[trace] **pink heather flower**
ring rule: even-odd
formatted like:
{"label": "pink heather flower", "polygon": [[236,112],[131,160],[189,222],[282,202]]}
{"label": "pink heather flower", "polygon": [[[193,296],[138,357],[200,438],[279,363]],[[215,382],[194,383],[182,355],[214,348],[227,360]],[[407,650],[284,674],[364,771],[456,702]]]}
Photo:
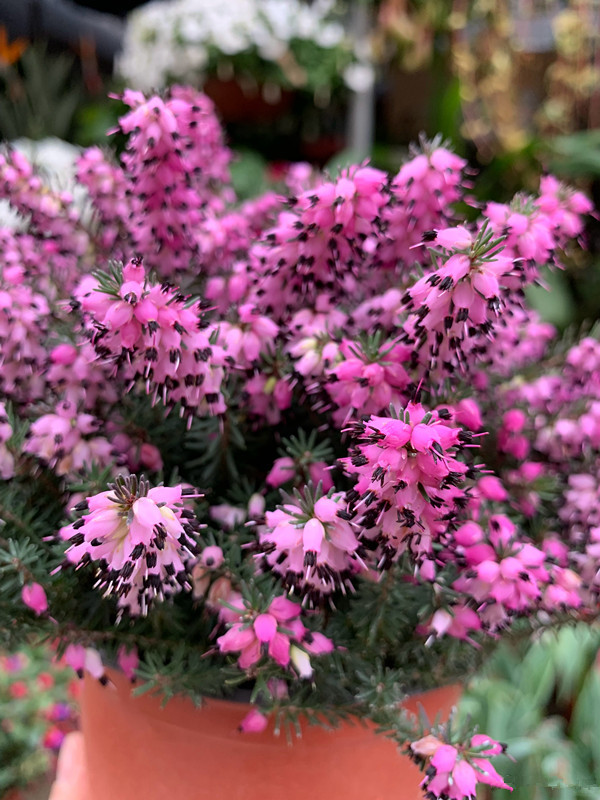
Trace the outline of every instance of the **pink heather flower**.
{"label": "pink heather flower", "polygon": [[425,234],[432,229],[447,227],[454,215],[453,206],[461,197],[466,183],[463,172],[467,165],[466,161],[448,150],[433,143],[422,142],[422,152],[417,152],[400,170],[392,180],[390,188],[394,202],[386,204],[382,215],[386,226],[386,238],[380,249],[380,256],[385,266],[394,271],[402,270],[405,276],[416,260],[426,263],[428,257],[425,250],[412,248],[421,243]]}
{"label": "pink heather flower", "polygon": [[458,403],[454,408],[454,420],[469,430],[475,432],[479,431],[483,426],[481,411],[476,401],[471,398],[465,398]]}
{"label": "pink heather flower", "polygon": [[549,344],[556,336],[557,332],[553,325],[541,321],[537,311],[522,308],[516,297],[514,302],[508,297],[503,313],[494,328],[494,338],[487,346],[485,374],[492,372],[496,375],[506,377],[529,365],[539,362],[545,355]]}
{"label": "pink heather flower", "polygon": [[282,456],[275,461],[265,480],[268,486],[276,488],[292,482],[296,485],[304,485],[310,480],[314,486],[321,485],[321,489],[325,494],[334,486],[331,474],[331,467],[326,462],[317,460],[308,448],[301,455],[294,458],[290,456]]}
{"label": "pink heather flower", "polygon": [[402,404],[406,399],[406,394],[411,382],[406,369],[411,353],[411,348],[393,341],[381,343],[381,337],[377,335],[372,339],[363,343],[346,340],[342,341],[339,350],[341,358],[337,364],[326,370],[325,390],[336,408],[332,415],[335,423],[341,427],[351,419],[356,419],[359,415],[376,414],[383,412],[391,404]]}
{"label": "pink heather flower", "polygon": [[442,421],[450,416],[446,410],[428,412],[419,404],[412,403],[398,412],[398,417],[372,416],[363,423],[356,423],[353,428],[356,443],[348,457],[341,459],[347,474],[355,478],[355,486],[347,495],[353,522],[362,528],[362,537],[377,541],[376,557],[380,568],[389,567],[399,554],[408,550],[418,563],[431,554],[433,543],[449,530],[457,511],[466,501],[463,485],[468,467],[455,457],[470,438],[469,434]]}
{"label": "pink heather flower", "polygon": [[211,276],[207,281],[204,294],[207,300],[211,302],[220,314],[225,314],[231,306],[236,304],[243,300],[248,294],[251,279],[249,273],[249,268],[247,263],[236,261],[229,269],[225,268],[221,269],[219,274]]}
{"label": "pink heather flower", "polygon": [[232,530],[238,525],[242,524],[247,518],[247,512],[245,509],[225,504],[219,504],[221,505],[211,506],[209,510],[210,517],[222,526],[226,530]]}
{"label": "pink heather flower", "polygon": [[353,311],[346,324],[336,326],[340,328],[347,328],[350,324],[358,331],[372,333],[375,328],[387,332],[391,335],[395,333],[404,310],[402,300],[404,292],[394,287],[382,293],[378,293],[361,302]]}
{"label": "pink heather flower", "polygon": [[311,602],[315,602],[339,589],[343,590],[352,585],[352,576],[364,569],[355,528],[344,518],[346,505],[343,493],[329,492],[326,496],[314,495],[309,487],[304,487],[303,492],[275,511],[266,511],[265,524],[259,528],[259,549],[263,556],[264,565],[280,576],[286,587],[291,587],[308,596]]}
{"label": "pink heather flower", "polygon": [[49,391],[63,398],[65,402],[87,411],[97,410],[100,404],[112,404],[117,402],[118,394],[112,375],[112,367],[99,360],[90,341],[81,341],[76,345],[66,343],[58,345],[50,351],[50,364],[44,376]]}
{"label": "pink heather flower", "polygon": [[293,390],[291,377],[287,375],[280,377],[274,374],[268,374],[266,369],[261,366],[261,371],[256,373],[245,381],[242,393],[242,397],[247,406],[249,413],[256,418],[256,424],[278,425],[281,420],[282,412],[291,407]]}
{"label": "pink heather flower", "polygon": [[505,236],[505,247],[517,263],[517,270],[528,284],[539,278],[539,265],[561,266],[556,254],[565,247],[569,240],[576,238],[583,232],[585,215],[591,212],[593,205],[582,193],[569,189],[552,176],[543,176],[540,181],[540,194],[537,198],[517,195],[511,205],[489,202],[483,214],[489,219],[495,233]]}
{"label": "pink heather flower", "polygon": [[498,448],[501,452],[505,452],[511,454],[520,462],[528,456],[531,446],[530,440],[522,432],[527,422],[527,417],[521,409],[513,408],[506,412],[502,419],[502,423],[497,433]]}
{"label": "pink heather flower", "polygon": [[254,707],[244,718],[240,723],[239,730],[243,733],[261,733],[268,727],[268,717],[257,710]]}
{"label": "pink heather flower", "polygon": [[258,313],[256,309],[250,304],[243,304],[236,309],[239,320],[238,324],[221,323],[219,330],[219,340],[226,351],[228,357],[232,359],[238,367],[247,368],[259,359],[261,352],[271,352],[274,348],[274,343],[279,331],[279,326],[269,318]]}
{"label": "pink heather flower", "polygon": [[294,359],[294,370],[305,378],[313,378],[322,377],[326,370],[334,365],[339,359],[339,343],[333,340],[328,333],[316,334],[299,339],[287,347],[287,351]]}
{"label": "pink heather flower", "polygon": [[[265,612],[257,612],[238,594],[223,610],[221,617],[230,624],[228,631],[217,639],[217,644],[221,653],[239,652],[238,665],[242,670],[251,671],[265,655],[284,668],[295,667],[300,677],[311,678],[310,660],[306,661],[307,654],[319,655],[333,651],[333,643],[321,633],[309,631],[300,620],[302,612],[301,606],[280,595],[273,599]],[[302,651],[306,657],[300,660],[297,655]],[[292,646],[298,652],[292,654]],[[297,664],[302,665],[299,670]]]}
{"label": "pink heather flower", "polygon": [[296,312],[287,323],[289,334],[285,350],[294,360],[294,370],[306,378],[321,377],[327,368],[334,365],[338,359],[339,343],[335,337],[335,331],[344,327],[348,323],[347,315],[333,304],[333,299],[329,294],[321,293],[316,300],[315,308],[303,308]]}
{"label": "pink heather flower", "polygon": [[287,456],[277,458],[272,467],[265,480],[269,486],[276,488],[293,480],[297,473],[297,468],[293,458]]}
{"label": "pink heather flower", "polygon": [[188,303],[186,297],[171,287],[149,282],[140,261],[135,259],[120,270],[105,278],[105,284],[86,280],[79,289],[78,298],[91,334],[93,344],[100,357],[112,362],[118,369],[123,363],[123,354],[127,352],[127,366],[122,368],[123,376],[134,383],[136,379],[155,400],[161,399],[169,408],[180,402],[183,413],[191,420],[192,415],[219,414],[226,410],[221,388],[224,376],[225,350],[213,342],[213,332],[202,327],[203,312],[199,301]]}
{"label": "pink heather flower", "polygon": [[433,615],[430,621],[425,627],[425,632],[430,633],[434,637],[441,637],[444,635],[448,635],[454,638],[469,642],[472,646],[477,646],[476,642],[469,635],[482,629],[482,623],[476,611],[464,605],[450,606],[448,610],[444,609],[438,609]]}
{"label": "pink heather flower", "polygon": [[25,156],[15,149],[0,155],[0,197],[8,200],[10,204],[27,222],[28,243],[21,238],[20,244],[37,251],[38,256],[35,260],[35,265],[46,279],[52,276],[52,281],[62,285],[69,290],[81,258],[85,255],[90,243],[89,235],[82,224],[79,212],[70,193],[66,191],[55,191],[43,182]]}
{"label": "pink heather flower", "polygon": [[24,603],[39,616],[47,611],[48,607],[48,603],[45,590],[39,583],[33,582],[34,583],[25,584],[22,589],[21,596]]}
{"label": "pink heather flower", "polygon": [[51,312],[48,301],[43,294],[36,292],[21,282],[3,285],[3,280],[0,284],[0,388],[4,397],[19,403],[28,403],[41,397],[43,393],[43,382],[42,373],[47,361],[47,353],[44,344],[47,340]]}
{"label": "pink heather flower", "polygon": [[12,438],[13,432],[11,424],[10,424],[4,403],[0,402],[0,478],[3,480],[8,480],[14,476],[14,457],[12,453],[8,448],[6,443]]}
{"label": "pink heather flower", "polygon": [[507,471],[505,475],[506,484],[509,490],[508,494],[512,507],[517,509],[527,517],[530,518],[534,516],[541,502],[541,492],[543,488],[543,480],[547,473],[547,466],[539,462],[523,462],[516,470]]}
{"label": "pink heather flower", "polygon": [[442,244],[432,271],[420,278],[407,289],[402,301],[411,315],[403,326],[403,341],[412,345],[424,365],[440,374],[452,374],[456,370],[464,371],[472,367],[485,351],[485,345],[504,306],[504,277],[512,273],[514,261],[505,255],[500,241],[491,239],[491,235],[484,227],[477,236],[462,228],[435,230],[433,236],[448,244],[448,249]]}
{"label": "pink heather flower", "polygon": [[498,477],[491,475],[483,475],[477,482],[477,490],[483,498],[496,502],[502,502],[508,500],[509,496],[507,491]]}
{"label": "pink heather flower", "polygon": [[[149,442],[137,441],[133,441],[129,435],[120,430],[117,434],[111,437],[111,444],[116,455],[118,465],[125,465],[130,472],[149,471],[158,471],[162,469],[163,463],[161,454],[157,447]],[[112,429],[113,426],[112,420],[109,424]],[[139,430],[139,435],[142,436],[143,432]]]}
{"label": "pink heather flower", "polygon": [[[385,188],[386,174],[367,166],[360,166],[344,171],[336,181],[326,182],[304,192],[290,201],[291,210],[279,213],[275,225],[252,250],[259,264],[252,296],[258,306],[279,320],[284,309],[293,310],[314,305],[319,294],[324,290],[337,295],[357,286],[358,273],[366,275],[370,265],[376,262],[376,249],[381,238],[379,214],[386,203]],[[273,298],[278,298],[277,307],[273,306]]]}
{"label": "pink heather flower", "polygon": [[189,575],[197,550],[197,534],[199,526],[192,512],[182,506],[186,499],[200,496],[195,491],[183,486],[151,488],[144,478],[119,476],[107,491],[88,498],[81,506],[89,511],[75,522],[61,529],[60,536],[71,543],[66,552],[68,560],[79,568],[92,561],[97,562],[98,585],[106,596],[116,596],[120,615],[126,609],[131,616],[147,614],[150,604],[184,588],[190,590],[192,586]]}
{"label": "pink heather flower", "polygon": [[542,213],[548,217],[551,225],[559,237],[559,246],[564,246],[566,239],[575,238],[582,233],[584,225],[583,216],[589,214],[593,209],[593,204],[583,193],[574,190],[562,183],[555,177],[551,175],[545,175],[540,178],[540,195],[535,203]]}
{"label": "pink heather flower", "polygon": [[222,549],[214,544],[203,548],[200,558],[202,564],[206,569],[216,570],[220,568],[224,561],[224,555]]}
{"label": "pink heather flower", "polygon": [[82,645],[74,644],[69,644],[65,650],[63,658],[66,664],[73,669],[81,679],[86,671],[94,678],[101,681],[105,680],[104,667],[100,654],[93,648],[86,648]]}
{"label": "pink heather flower", "polygon": [[130,651],[123,645],[118,649],[117,662],[120,669],[131,682],[134,682],[136,678],[135,672],[139,664],[139,659],[136,647],[134,646]]}
{"label": "pink heather flower", "polygon": [[230,182],[228,167],[232,153],[224,146],[222,130],[216,118],[212,102],[204,95],[190,88],[174,86],[163,98],[156,96],[146,98],[142,93],[125,90],[122,100],[131,110],[119,120],[120,129],[129,139],[119,167],[111,167],[95,150],[87,151],[79,166],[79,176],[98,205],[101,217],[107,224],[107,233],[102,243],[106,247],[125,233],[128,251],[144,253],[147,263],[164,277],[199,264],[202,259],[202,223],[214,212],[223,210],[225,200],[234,198],[222,185]]}
{"label": "pink heather flower", "polygon": [[58,476],[75,475],[95,464],[106,467],[111,461],[113,453],[111,444],[105,437],[96,435],[101,425],[101,421],[88,413],[78,413],[77,408],[67,401],[56,406],[55,413],[45,414],[32,423],[27,440],[24,446],[24,452],[37,457],[53,468]]}
{"label": "pink heather flower", "polygon": [[427,797],[443,800],[470,800],[476,796],[478,783],[494,787],[512,790],[506,783],[491,764],[489,758],[504,752],[504,746],[487,736],[480,734],[475,734],[468,743],[452,745],[444,743],[435,737],[428,736],[409,745],[412,756],[427,774],[421,785]]}
{"label": "pink heather flower", "polygon": [[125,234],[127,222],[132,215],[131,205],[128,195],[128,177],[120,167],[110,162],[105,152],[99,147],[94,146],[85,150],[77,161],[77,181],[85,187],[92,202],[100,223],[96,243],[99,249],[114,256],[122,257],[122,253],[118,251],[119,239]]}
{"label": "pink heather flower", "polygon": [[465,565],[464,572],[453,582],[452,587],[463,597],[470,597],[477,603],[477,613],[484,624],[491,632],[507,625],[511,615],[527,613],[539,606],[544,590],[551,580],[546,564],[546,554],[527,540],[510,519],[502,515],[495,515],[489,519],[489,531],[484,538],[464,547],[463,554]]}

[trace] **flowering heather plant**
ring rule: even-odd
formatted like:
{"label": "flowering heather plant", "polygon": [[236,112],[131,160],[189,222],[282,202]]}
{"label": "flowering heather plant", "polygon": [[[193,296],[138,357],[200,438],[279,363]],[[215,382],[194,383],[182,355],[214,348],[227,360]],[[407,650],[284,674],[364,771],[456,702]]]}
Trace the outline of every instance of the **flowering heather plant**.
{"label": "flowering heather plant", "polygon": [[49,635],[72,668],[106,682],[117,667],[146,690],[225,697],[237,688],[247,689],[254,707],[240,724],[248,734],[263,729],[268,719],[369,717],[425,769],[423,789],[429,798],[473,798],[478,783],[505,786],[489,761],[503,747],[482,733],[448,723],[425,724],[398,710],[404,695],[464,676],[504,634],[597,616],[600,585],[600,344],[593,333],[565,342],[527,306],[524,291],[547,265],[559,270],[564,250],[578,245],[591,204],[584,196],[546,176],[537,196],[487,206],[473,223],[456,219],[457,201],[470,202],[465,162],[438,141],[423,143],[395,177],[360,163],[334,176],[293,169],[294,196],[269,195],[238,205],[226,170],[231,157],[208,99],[178,86],[161,97],[127,91],[120,129],[128,141],[120,158],[94,147],[78,158],[78,182],[88,190],[85,208],[45,184],[23,157],[7,149],[0,160],[0,192],[23,220],[0,231],[6,255],[0,279],[0,519],[0,619],[6,640]]}

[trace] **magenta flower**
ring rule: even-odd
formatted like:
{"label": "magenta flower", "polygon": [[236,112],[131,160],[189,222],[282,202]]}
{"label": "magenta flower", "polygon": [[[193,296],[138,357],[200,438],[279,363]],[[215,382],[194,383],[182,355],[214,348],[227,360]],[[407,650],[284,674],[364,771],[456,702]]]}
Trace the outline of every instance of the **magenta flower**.
{"label": "magenta flower", "polygon": [[[257,276],[252,298],[260,308],[270,312],[276,320],[280,320],[283,311],[313,306],[324,289],[338,295],[356,285],[358,273],[366,274],[370,264],[377,263],[376,250],[381,239],[379,215],[386,202],[386,173],[361,165],[346,171],[334,182],[326,182],[305,191],[293,199],[291,210],[279,213],[275,225],[251,251],[257,262]],[[277,307],[273,306],[272,298],[277,298]]]}
{"label": "magenta flower", "polygon": [[65,663],[77,672],[78,677],[82,678],[86,671],[94,678],[103,682],[106,680],[104,667],[100,653],[96,649],[89,647],[87,648],[82,645],[74,644],[69,644],[66,649],[63,657]]}
{"label": "magenta flower", "polygon": [[[123,376],[133,383],[138,381],[156,402],[160,398],[169,408],[180,402],[182,411],[191,420],[192,415],[216,415],[225,411],[222,386],[226,353],[215,341],[217,333],[203,326],[203,312],[200,301],[187,302],[188,298],[173,288],[149,281],[140,260],[132,259],[125,267],[102,279],[102,284],[95,279],[83,281],[78,290],[78,301],[81,305],[94,347],[101,358],[122,369]],[[123,353],[127,353],[127,366],[123,365]]]}
{"label": "magenta flower", "polygon": [[284,668],[290,668],[303,678],[308,678],[312,676],[309,654],[319,655],[333,651],[333,643],[320,633],[311,631],[304,626],[300,618],[303,611],[299,605],[282,596],[275,597],[265,612],[258,613],[247,604],[241,597],[237,595],[229,604],[230,608],[225,607],[221,616],[229,623],[229,630],[217,639],[217,645],[222,653],[239,653],[237,662],[240,669],[251,671],[265,655]]}
{"label": "magenta flower", "polygon": [[47,611],[48,607],[48,603],[45,590],[39,583],[34,582],[23,585],[21,596],[23,602],[39,616]]}
{"label": "magenta flower", "polygon": [[458,745],[446,744],[434,736],[429,735],[411,744],[409,748],[410,753],[427,773],[421,785],[427,797],[443,800],[467,800],[476,796],[478,783],[498,788],[513,790],[504,781],[488,759],[503,752],[504,748],[500,743],[482,734],[473,735],[468,744]]}
{"label": "magenta flower", "polygon": [[139,664],[139,659],[137,651],[137,648],[128,649],[122,645],[119,649],[117,655],[117,662],[120,669],[130,681],[134,682],[136,678],[136,670]]}
{"label": "magenta flower", "polygon": [[[204,95],[186,87],[173,87],[165,97],[146,97],[140,93],[126,90],[121,100],[132,109],[119,120],[120,130],[129,138],[120,165],[111,164],[96,147],[85,152],[78,165],[78,177],[88,190],[99,212],[101,222],[100,245],[113,257],[123,258],[127,252],[144,253],[147,264],[165,277],[199,263],[203,259],[202,223],[206,223],[214,212],[222,212],[225,200],[232,199],[232,193],[222,185],[229,182],[228,165],[232,154],[224,145],[222,130],[216,118],[212,102]],[[126,250],[119,251],[124,240]]]}
{"label": "magenta flower", "polygon": [[484,227],[476,236],[462,227],[449,229],[434,230],[426,242],[434,240],[441,248],[434,260],[434,269],[420,278],[407,289],[402,301],[411,315],[404,325],[404,342],[411,344],[424,365],[438,375],[451,375],[457,370],[464,372],[482,357],[489,334],[496,324],[505,304],[505,276],[513,274],[514,261],[504,253],[501,240],[492,238],[492,234]]}
{"label": "magenta flower", "polygon": [[257,710],[254,707],[244,718],[240,723],[239,730],[244,733],[261,733],[268,727],[268,717]]}
{"label": "magenta flower", "polygon": [[89,413],[78,413],[78,409],[66,400],[57,406],[54,413],[45,414],[34,421],[30,428],[29,436],[24,446],[24,452],[34,455],[44,462],[53,467],[57,475],[76,475],[95,464],[102,466],[109,464],[114,451],[110,443],[104,436],[97,436],[102,422]]}
{"label": "magenta flower", "polygon": [[405,264],[405,270],[417,260],[426,263],[427,251],[412,248],[422,242],[426,232],[450,224],[453,217],[452,205],[460,199],[467,184],[463,171],[467,165],[465,160],[435,142],[430,143],[422,141],[421,152],[417,152],[400,170],[392,180],[390,189],[394,202],[387,204],[383,212],[383,218],[387,227],[387,235],[380,249],[380,257],[387,268],[396,271]]}
{"label": "magenta flower", "polygon": [[391,404],[402,404],[407,398],[407,391],[411,383],[407,370],[411,352],[410,348],[395,341],[381,342],[381,337],[376,335],[373,339],[363,343],[345,339],[340,343],[338,363],[325,370],[325,389],[336,408],[332,415],[335,423],[341,427],[361,415],[382,413]]}
{"label": "magenta flower", "polygon": [[197,550],[197,534],[199,526],[192,512],[184,507],[185,500],[200,496],[195,490],[183,486],[151,488],[144,478],[119,476],[108,490],[89,498],[80,505],[89,511],[73,523],[61,529],[60,536],[71,543],[66,552],[68,560],[79,569],[90,562],[98,562],[98,585],[106,596],[116,596],[121,615],[125,608],[131,616],[147,614],[152,601],[192,587],[189,575]]}
{"label": "magenta flower", "polygon": [[348,494],[349,508],[353,521],[363,529],[362,536],[377,543],[375,557],[379,568],[389,566],[407,549],[418,563],[431,556],[433,543],[449,530],[458,510],[466,499],[463,488],[467,467],[455,457],[471,436],[461,429],[444,423],[443,417],[451,416],[444,410],[428,412],[419,404],[410,404],[397,413],[399,418],[372,416],[363,423],[357,423],[353,429],[356,442],[348,457],[341,459],[347,474],[355,478],[355,486]]}
{"label": "magenta flower", "polygon": [[344,518],[346,505],[344,494],[331,492],[324,496],[314,495],[309,487],[304,487],[303,492],[276,510],[265,512],[265,524],[259,528],[259,550],[263,557],[264,566],[279,575],[286,586],[298,590],[315,602],[339,589],[343,591],[352,586],[353,577],[365,569],[358,540],[356,527]]}

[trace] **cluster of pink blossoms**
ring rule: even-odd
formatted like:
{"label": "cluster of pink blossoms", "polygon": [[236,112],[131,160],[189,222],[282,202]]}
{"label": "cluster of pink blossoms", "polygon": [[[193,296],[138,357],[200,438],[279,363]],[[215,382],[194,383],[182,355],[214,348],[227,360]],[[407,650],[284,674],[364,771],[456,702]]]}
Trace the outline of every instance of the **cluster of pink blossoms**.
{"label": "cluster of pink blossoms", "polygon": [[310,656],[332,652],[334,646],[330,639],[318,632],[310,631],[301,621],[302,610],[299,605],[282,596],[275,597],[265,611],[259,613],[254,609],[238,594],[229,597],[220,614],[221,618],[228,626],[228,631],[217,639],[218,648],[223,653],[239,653],[238,662],[241,669],[250,671],[265,655],[283,667],[293,669],[300,678],[310,678],[313,673]]}
{"label": "cluster of pink blossoms", "polygon": [[267,511],[265,515],[265,525],[260,529],[258,545],[264,557],[265,565],[281,576],[285,586],[298,591],[317,604],[323,596],[329,596],[338,589],[344,591],[350,586],[352,577],[366,568],[360,556],[361,551],[355,527],[347,519],[345,498],[343,493],[330,493],[324,496],[314,496],[307,487],[303,496],[298,495],[275,511]]}
{"label": "cluster of pink blossoms", "polygon": [[502,246],[484,229],[476,236],[463,226],[433,231],[430,238],[441,250],[434,270],[427,273],[408,288],[403,298],[410,315],[404,326],[405,340],[413,345],[423,362],[437,375],[451,375],[457,370],[464,372],[485,353],[486,341],[494,327],[504,303],[502,290],[504,277],[512,272],[514,261],[502,252]]}
{"label": "cluster of pink blossoms", "polygon": [[209,209],[223,211],[225,199],[233,198],[216,190],[229,181],[228,165],[232,155],[223,142],[223,133],[214,113],[213,105],[207,97],[186,87],[173,87],[167,97],[152,96],[147,99],[142,93],[126,90],[122,99],[132,110],[119,120],[119,129],[129,137],[120,165],[110,163],[97,148],[86,152],[80,161],[78,178],[86,187],[99,214],[102,225],[101,242],[112,256],[126,257],[131,252],[143,253],[147,264],[166,277],[200,263],[199,231]]}
{"label": "cluster of pink blossoms", "polygon": [[522,277],[528,284],[539,278],[541,265],[560,266],[557,253],[570,241],[583,233],[583,215],[591,213],[593,206],[589,199],[582,193],[565,186],[552,176],[543,176],[540,181],[540,194],[538,198],[517,196],[511,204],[488,203],[484,211],[484,216],[489,219],[494,232],[505,237],[504,245],[507,256],[515,261],[515,272],[522,273]]}
{"label": "cluster of pink blossoms", "polygon": [[380,235],[379,215],[386,203],[385,189],[387,177],[384,173],[369,167],[356,167],[341,176],[336,182],[327,182],[306,191],[291,201],[292,210],[279,213],[275,227],[268,231],[253,250],[258,262],[253,293],[259,306],[278,318],[282,311],[290,311],[312,305],[320,294],[326,293],[338,296],[354,290],[371,265],[376,263],[376,251]]}
{"label": "cluster of pink blossoms", "polygon": [[473,800],[476,796],[478,783],[491,787],[511,790],[489,761],[490,757],[504,753],[505,746],[483,734],[474,734],[467,745],[454,745],[445,743],[434,735],[429,734],[424,737],[411,743],[407,752],[422,768],[427,773],[422,785],[427,798],[438,798],[442,800]]}
{"label": "cluster of pink blossoms", "polygon": [[470,440],[470,434],[445,422],[452,419],[449,409],[440,409],[429,412],[418,403],[412,403],[397,412],[397,417],[372,416],[352,428],[356,442],[348,457],[341,459],[347,474],[356,480],[347,497],[352,521],[360,528],[362,539],[375,549],[374,563],[380,568],[388,567],[407,549],[418,564],[428,559],[429,565],[422,567],[429,578],[432,573],[432,545],[447,533],[458,512],[467,502],[465,482],[468,470],[466,464],[457,459],[457,454]]}
{"label": "cluster of pink blossoms", "polygon": [[45,414],[39,417],[32,423],[27,441],[24,447],[24,452],[37,457],[54,469],[57,475],[62,476],[79,473],[95,464],[105,466],[111,462],[112,446],[105,437],[96,435],[102,423],[90,413],[77,413],[77,408],[68,402],[63,402],[57,406],[54,413]]}
{"label": "cluster of pink blossoms", "polygon": [[383,214],[386,236],[381,248],[380,255],[383,263],[387,269],[406,274],[416,260],[424,264],[428,261],[426,251],[413,248],[421,243],[426,232],[436,228],[446,227],[454,218],[453,204],[461,199],[466,184],[465,175],[466,161],[445,147],[436,144],[432,146],[422,143],[422,151],[415,153],[413,158],[401,168],[390,184],[391,199]]}
{"label": "cluster of pink blossoms", "polygon": [[179,403],[183,414],[218,414],[225,410],[221,389],[224,374],[225,352],[214,340],[216,336],[202,325],[203,312],[199,301],[188,302],[188,298],[166,284],[150,283],[140,260],[134,259],[114,275],[114,281],[108,285],[94,278],[84,279],[77,293],[93,345],[101,358],[111,361],[117,369],[121,367],[127,380],[145,382],[146,392],[169,407]]}
{"label": "cluster of pink blossoms", "polygon": [[342,427],[351,419],[355,419],[360,415],[379,414],[392,404],[399,405],[406,401],[411,380],[406,368],[411,355],[411,348],[396,341],[380,342],[380,337],[376,336],[372,341],[363,342],[344,339],[339,345],[338,356],[334,365],[324,370],[325,390],[335,407],[332,416],[335,424]]}
{"label": "cluster of pink blossoms", "polygon": [[[464,567],[462,573],[452,584],[457,593],[468,600],[462,605],[477,611],[471,626],[477,630],[483,627],[493,633],[508,625],[512,616],[545,607],[554,610],[558,607],[577,608],[581,603],[579,591],[581,581],[575,573],[551,562],[546,551],[537,547],[521,533],[507,516],[496,514],[489,518],[487,532],[475,521],[466,522],[452,534]],[[443,633],[448,622],[446,612],[438,613],[430,623],[437,634]]]}
{"label": "cluster of pink blossoms", "polygon": [[48,187],[23,155],[17,151],[9,151],[0,156],[0,198],[7,199],[15,210],[26,220],[28,229],[25,235],[18,232],[13,235],[16,246],[27,247],[31,256],[36,249],[38,257],[31,258],[21,266],[26,267],[40,277],[58,281],[69,287],[75,278],[80,260],[86,255],[90,238],[82,222],[80,213],[73,200],[73,196],[68,191],[58,192]]}
{"label": "cluster of pink blossoms", "polygon": [[0,281],[0,386],[3,396],[20,403],[26,403],[43,395],[43,382],[41,374],[48,358],[44,344],[48,335],[50,309],[46,298],[21,281],[3,286]]}
{"label": "cluster of pink blossoms", "polygon": [[67,561],[80,567],[93,562],[97,575],[97,586],[108,596],[116,596],[120,609],[126,609],[130,615],[147,614],[152,602],[178,592],[184,587],[191,591],[190,568],[196,557],[198,524],[194,513],[184,506],[185,500],[199,496],[194,489],[181,486],[151,488],[145,479],[119,476],[109,490],[86,499],[77,510],[87,512],[60,531],[60,537],[70,543],[66,553]]}

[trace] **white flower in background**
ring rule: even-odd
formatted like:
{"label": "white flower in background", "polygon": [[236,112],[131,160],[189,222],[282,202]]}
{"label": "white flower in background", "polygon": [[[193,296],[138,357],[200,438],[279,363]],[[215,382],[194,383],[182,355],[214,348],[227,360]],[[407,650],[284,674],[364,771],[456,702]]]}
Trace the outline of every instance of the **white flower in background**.
{"label": "white flower in background", "polygon": [[145,91],[161,89],[171,82],[190,82],[200,85],[204,79],[204,70],[210,65],[213,70],[218,64],[219,54],[233,61],[238,54],[257,52],[265,62],[279,63],[303,41],[313,41],[323,49],[344,48],[348,57],[352,57],[349,39],[337,15],[337,0],[256,0],[154,0],[131,12],[128,19],[123,49],[115,64],[115,69],[131,87]]}
{"label": "white flower in background", "polygon": [[346,85],[353,91],[357,93],[361,93],[366,91],[371,88],[375,80],[375,72],[372,64],[364,62],[347,65],[344,71],[343,76]]}
{"label": "white flower in background", "polygon": [[[86,189],[75,181],[76,161],[83,150],[78,147],[55,137],[49,137],[42,140],[33,140],[26,138],[21,138],[10,143],[11,148],[20,152],[36,167],[41,178],[48,187],[56,191],[67,191],[73,196],[74,202],[80,213],[84,213],[88,203],[88,198]],[[0,227],[16,230],[24,228],[24,222],[21,216],[13,210],[8,201],[2,200],[0,204]]]}
{"label": "white flower in background", "polygon": [[315,34],[315,40],[318,45],[326,49],[334,48],[341,44],[345,36],[345,32],[343,26],[339,23],[333,22],[319,27]]}
{"label": "white flower in background", "polygon": [[75,182],[75,164],[77,159],[81,154],[82,150],[78,147],[55,137],[49,137],[38,141],[25,138],[14,140],[10,146],[24,154],[28,160],[36,166],[42,175],[47,177],[53,188],[61,190],[70,190]]}
{"label": "white flower in background", "polygon": [[11,230],[25,230],[27,226],[25,221],[11,206],[8,200],[1,199],[0,202],[0,228],[7,228]]}

